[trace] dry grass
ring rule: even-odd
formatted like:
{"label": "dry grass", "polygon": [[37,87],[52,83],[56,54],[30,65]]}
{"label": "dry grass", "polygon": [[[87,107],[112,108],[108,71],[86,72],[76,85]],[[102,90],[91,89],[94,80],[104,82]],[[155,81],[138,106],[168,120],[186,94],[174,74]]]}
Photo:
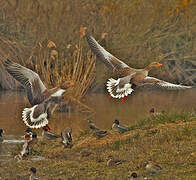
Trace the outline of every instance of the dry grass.
{"label": "dry grass", "polygon": [[[13,161],[9,162],[3,162],[0,171],[0,175],[3,175],[9,179],[18,174],[19,179],[24,179],[24,175],[27,174],[28,170],[31,166],[36,166],[38,171],[38,176],[48,179],[53,179],[60,177],[63,179],[115,179],[127,179],[131,172],[136,172],[151,179],[157,179],[161,180],[170,179],[174,180],[183,179],[188,179],[192,180],[196,178],[195,167],[195,136],[196,138],[195,129],[195,114],[185,113],[179,114],[177,119],[170,123],[170,118],[174,118],[174,115],[168,115],[160,121],[151,126],[152,122],[154,122],[154,118],[149,119],[149,124],[147,123],[139,129],[135,129],[121,135],[110,130],[108,135],[98,140],[89,132],[85,135],[74,137],[74,145],[72,149],[63,149],[58,141],[40,141],[33,149],[33,156],[37,155],[42,156],[48,159],[47,161],[34,161],[30,160],[32,155],[26,159],[18,163]],[[160,174],[151,175],[144,169],[144,163],[150,160],[156,162],[164,169]],[[108,155],[111,155],[117,159],[126,160],[121,165],[109,167],[106,164]],[[85,156],[89,151],[89,155]],[[8,172],[7,168],[11,169]]]}
{"label": "dry grass", "polygon": [[[83,1],[61,1],[37,0],[28,2],[24,0],[19,1],[15,0],[2,0],[0,4],[1,8],[0,13],[0,33],[7,39],[12,41],[18,46],[22,44],[29,47],[29,51],[24,52],[21,57],[19,51],[15,54],[26,62],[28,52],[28,57],[30,57],[34,48],[40,44],[45,47],[49,41],[55,42],[57,48],[58,56],[61,57],[63,52],[63,59],[74,59],[73,55],[75,50],[75,46],[78,42],[81,27],[86,27],[89,32],[93,34],[100,43],[115,55],[120,58],[133,67],[143,67],[152,61],[161,61],[165,67],[160,76],[166,80],[187,84],[193,84],[196,82],[195,77],[195,63],[196,51],[195,24],[196,19],[195,12],[196,5],[194,1],[182,0],[170,0],[166,2],[160,0],[156,1],[152,0],[128,1],[130,0],[120,1],[121,0],[113,1],[106,0],[96,1],[85,0]],[[84,56],[90,48],[85,41],[81,39],[80,44]],[[97,65],[98,71],[101,75],[97,78],[97,82],[103,81],[102,76],[106,76],[102,66]],[[49,79],[53,84],[55,79]],[[1,44],[0,46],[4,46],[7,44]],[[56,53],[53,52],[54,58]]]}

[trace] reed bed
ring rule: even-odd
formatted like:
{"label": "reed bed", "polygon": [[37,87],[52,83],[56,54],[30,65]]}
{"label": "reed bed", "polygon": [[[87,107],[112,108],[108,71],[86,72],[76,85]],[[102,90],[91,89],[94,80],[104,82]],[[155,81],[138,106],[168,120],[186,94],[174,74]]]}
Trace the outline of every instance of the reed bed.
{"label": "reed bed", "polygon": [[[78,62],[80,58],[88,54],[89,48],[84,39],[80,37],[81,27],[86,27],[89,32],[109,51],[133,67],[142,68],[153,61],[161,61],[164,65],[164,70],[153,73],[166,80],[177,83],[183,83],[188,85],[192,85],[196,83],[195,74],[196,50],[196,38],[195,34],[196,24],[196,19],[195,12],[196,2],[191,0],[170,0],[166,2],[161,0],[149,0],[131,1],[127,0],[123,1],[118,0],[116,1],[105,0],[95,1],[85,0],[81,1],[57,0],[53,1],[47,0],[37,0],[28,2],[25,0],[2,0],[0,3],[0,36],[14,43],[17,48],[15,56],[19,57],[17,61],[22,61],[24,64],[32,64],[31,60],[37,63],[42,62],[42,67],[33,67],[42,73],[48,72],[52,65],[55,70],[49,78],[48,74],[43,76],[49,85],[60,84],[61,80],[56,81],[63,72],[60,73],[62,65],[66,59],[71,59],[67,64],[71,65],[71,60],[77,64],[74,71],[70,71],[68,75],[75,75],[76,71],[80,77],[73,79],[76,81],[81,81],[81,70]],[[103,66],[98,63],[97,70],[102,74],[97,77],[97,83],[102,84],[105,79],[103,76],[108,76]],[[56,47],[47,48],[48,42],[53,42]],[[3,41],[0,46],[8,46]],[[81,94],[85,94],[86,90],[81,90]],[[80,52],[82,55],[76,55],[76,51]],[[21,45],[29,48],[22,47],[19,51],[18,49]],[[86,86],[84,77],[83,85]],[[54,74],[58,68],[58,74]],[[5,52],[6,55],[11,53]],[[76,93],[77,97],[81,96]],[[26,59],[30,60],[27,63]]]}

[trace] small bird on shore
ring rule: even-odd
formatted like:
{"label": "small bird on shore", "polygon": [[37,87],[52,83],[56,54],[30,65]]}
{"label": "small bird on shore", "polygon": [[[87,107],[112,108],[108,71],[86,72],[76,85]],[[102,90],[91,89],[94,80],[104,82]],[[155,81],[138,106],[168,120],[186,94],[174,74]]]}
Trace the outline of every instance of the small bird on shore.
{"label": "small bird on shore", "polygon": [[22,149],[14,158],[18,160],[19,161],[23,159],[23,157],[26,157],[29,153],[28,141],[26,140],[22,147]]}
{"label": "small bird on shore", "polygon": [[166,112],[164,110],[160,112],[156,112],[155,109],[156,108],[151,108],[149,111],[150,114],[154,116],[164,114]]}
{"label": "small bird on shore", "polygon": [[61,137],[61,136],[51,132],[49,131],[51,130],[49,126],[47,125],[43,127],[43,129],[42,136],[47,138],[50,139],[56,139]]}
{"label": "small bird on shore", "polygon": [[37,135],[34,131],[33,133],[32,130],[28,128],[25,132],[26,132],[25,137],[25,141],[22,147],[22,150],[18,153],[19,154],[15,156],[16,159],[20,160],[24,159],[22,158],[25,157],[31,153],[31,148],[32,148],[34,144],[36,144],[38,140],[37,139]]}
{"label": "small bird on shore", "polygon": [[33,137],[32,136],[34,133],[31,128],[27,128],[24,132],[25,132],[24,138],[26,139],[24,140],[29,140]]}
{"label": "small bird on shore", "polygon": [[145,167],[147,171],[153,174],[158,173],[162,171],[162,169],[158,164],[154,163],[151,161],[149,161],[146,165]]}
{"label": "small bird on shore", "polygon": [[8,59],[3,62],[5,68],[10,75],[19,82],[21,83],[21,85],[25,88],[28,100],[32,106],[31,108],[25,108],[22,113],[22,119],[27,126],[31,128],[40,128],[45,126],[48,124],[48,120],[51,116],[58,105],[62,102],[63,98],[63,94],[64,94],[67,88],[73,86],[73,82],[69,82],[71,81],[65,83],[65,89],[63,89],[56,87],[51,89],[47,89],[41,80],[38,74],[31,70],[27,68]]}
{"label": "small bird on shore", "polygon": [[36,169],[35,167],[31,167],[29,171],[30,171],[30,173],[29,180],[38,180],[39,179],[36,175],[37,170]]}
{"label": "small bird on shore", "polygon": [[129,130],[129,128],[123,125],[120,125],[119,120],[116,119],[114,122],[113,126],[112,124],[112,129],[114,129],[118,131],[119,133],[123,133]]}
{"label": "small bird on shore", "polygon": [[127,177],[131,177],[131,180],[144,180],[144,178],[140,176],[137,176],[139,175],[135,172],[134,172],[129,176]]}
{"label": "small bird on shore", "polygon": [[122,160],[114,159],[113,156],[109,155],[108,157],[107,166],[113,166],[122,164],[125,160]]}
{"label": "small bird on shore", "polygon": [[3,138],[2,134],[4,133],[3,129],[0,129],[0,142],[3,142]]}
{"label": "small bird on shore", "polygon": [[31,148],[37,143],[38,139],[37,138],[37,134],[34,132],[32,135],[31,141],[30,139],[28,142],[28,146],[30,152],[31,150]]}
{"label": "small bird on shore", "polygon": [[73,146],[72,141],[72,128],[70,127],[68,127],[62,131],[61,134],[62,141],[60,142],[63,144],[64,148],[71,148]]}
{"label": "small bird on shore", "polygon": [[36,144],[38,140],[37,137],[37,133],[32,131],[32,129],[31,128],[27,128],[25,131],[25,140],[27,140],[29,148],[30,147],[31,147],[35,144]]}
{"label": "small bird on shore", "polygon": [[107,131],[102,130],[98,130],[94,132],[93,135],[98,138],[98,139],[103,137],[107,135]]}
{"label": "small bird on shore", "polygon": [[89,122],[89,126],[91,130],[100,130],[93,122],[92,120],[87,121]]}

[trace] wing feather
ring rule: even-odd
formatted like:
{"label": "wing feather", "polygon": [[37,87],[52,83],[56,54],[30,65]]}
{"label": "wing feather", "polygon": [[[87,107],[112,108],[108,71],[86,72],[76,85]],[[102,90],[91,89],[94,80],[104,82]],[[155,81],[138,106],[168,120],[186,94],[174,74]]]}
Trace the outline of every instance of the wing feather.
{"label": "wing feather", "polygon": [[10,74],[18,81],[22,84],[27,91],[27,95],[30,103],[33,105],[37,104],[43,101],[43,97],[41,93],[45,91],[46,89],[45,85],[44,85],[39,76],[39,75],[31,70],[8,59],[4,62],[4,65],[9,74]]}
{"label": "wing feather", "polygon": [[117,58],[115,57],[103,48],[92,36],[86,35],[86,38],[89,45],[94,54],[110,69],[114,72],[118,73],[122,70],[120,69],[126,68],[130,68],[129,66]]}
{"label": "wing feather", "polygon": [[185,89],[189,89],[193,87],[191,86],[189,86],[179,85],[167,82],[153,77],[147,76],[148,77],[144,78],[144,87],[145,85],[149,86],[148,85],[164,89],[171,90]]}

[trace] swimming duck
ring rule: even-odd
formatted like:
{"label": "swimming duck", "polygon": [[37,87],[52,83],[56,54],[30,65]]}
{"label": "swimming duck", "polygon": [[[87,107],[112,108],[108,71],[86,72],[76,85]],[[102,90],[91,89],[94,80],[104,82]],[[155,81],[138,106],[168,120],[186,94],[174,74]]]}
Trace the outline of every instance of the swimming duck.
{"label": "swimming duck", "polygon": [[112,124],[112,129],[114,129],[118,131],[119,133],[123,133],[129,130],[129,128],[123,125],[120,125],[119,120],[115,120],[113,126]]}
{"label": "swimming duck", "polygon": [[3,138],[2,134],[4,133],[3,129],[0,129],[0,142],[3,142]]}
{"label": "swimming duck", "polygon": [[143,69],[135,69],[130,67],[126,64],[111,54],[107,51],[91,36],[87,34],[86,35],[87,41],[92,51],[97,57],[99,59],[111,70],[115,73],[121,77],[116,80],[112,78],[108,79],[106,86],[108,91],[113,98],[121,98],[123,99],[134,91],[135,87],[140,87],[149,86],[167,89],[169,90],[184,89],[193,88],[190,86],[186,86],[173,84],[153,77],[148,76],[148,72],[154,68],[158,68],[162,66],[163,65],[157,62],[153,62]]}
{"label": "swimming duck", "polygon": [[100,130],[93,122],[92,120],[87,121],[89,122],[89,125],[90,129],[95,130]]}
{"label": "swimming duck", "polygon": [[37,168],[34,167],[30,168],[30,173],[31,173],[29,177],[29,180],[38,180],[39,179],[36,175],[37,170],[35,169]]}
{"label": "swimming duck", "polygon": [[42,137],[43,135],[43,137],[47,137],[49,139],[56,139],[62,137],[59,135],[55,134],[49,131],[51,130],[49,126],[47,125],[43,127]]}
{"label": "swimming duck", "polygon": [[[52,89],[47,89],[41,80],[38,74],[27,68],[12,61],[8,59],[4,62],[4,64],[5,68],[10,75],[11,75],[18,81],[22,84],[26,91],[28,100],[32,106],[31,108],[25,108],[22,113],[22,119],[27,126],[31,128],[38,128],[43,127],[48,124],[48,120],[58,105],[62,100],[63,98],[63,94],[65,93],[65,89],[58,88],[56,87]],[[69,82],[69,85],[65,84],[68,86],[66,87],[73,86],[73,82]]]}
{"label": "swimming duck", "polygon": [[161,172],[162,168],[157,164],[152,162],[153,161],[149,161],[146,165],[145,167],[147,171],[154,174],[157,173]]}
{"label": "swimming duck", "polygon": [[64,146],[64,148],[71,148],[73,146],[72,141],[72,131],[71,127],[68,127],[62,131],[61,134],[62,141],[61,142]]}

